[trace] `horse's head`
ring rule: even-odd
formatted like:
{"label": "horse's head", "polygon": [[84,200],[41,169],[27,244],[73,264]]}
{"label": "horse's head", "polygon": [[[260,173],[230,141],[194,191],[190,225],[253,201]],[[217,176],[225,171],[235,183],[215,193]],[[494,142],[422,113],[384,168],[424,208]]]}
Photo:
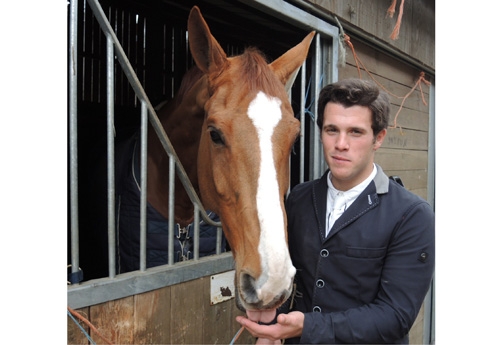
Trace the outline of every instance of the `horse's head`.
{"label": "horse's head", "polygon": [[280,305],[290,296],[295,271],[289,256],[286,231],[287,223],[284,205],[284,198],[289,186],[289,157],[293,144],[299,133],[300,122],[294,117],[285,86],[291,86],[296,74],[306,57],[314,32],[310,33],[303,41],[270,64],[256,51],[251,49],[239,56],[228,58],[219,44],[212,35],[198,8],[194,7],[191,11],[188,22],[190,50],[198,67],[206,74],[207,90],[197,100],[204,103],[205,115],[201,136],[198,158],[198,178],[201,196],[205,206],[219,213],[224,232],[234,254],[236,273],[237,303],[240,308],[255,310],[269,309]]}

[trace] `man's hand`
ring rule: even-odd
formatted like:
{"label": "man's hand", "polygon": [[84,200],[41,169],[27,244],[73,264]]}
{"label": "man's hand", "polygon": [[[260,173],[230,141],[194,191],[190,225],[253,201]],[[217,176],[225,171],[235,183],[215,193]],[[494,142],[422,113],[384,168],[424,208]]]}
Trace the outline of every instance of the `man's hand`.
{"label": "man's hand", "polygon": [[[273,310],[271,319],[270,314],[266,311],[256,313],[265,313],[259,315],[264,317],[265,320],[259,318],[258,314],[252,314],[256,312],[247,312],[248,318],[241,316],[236,316],[236,321],[251,333],[253,337],[259,338],[258,342],[265,339],[272,341],[271,343],[284,339],[301,336],[304,322],[304,314],[296,311],[285,314],[280,314],[277,319],[278,323],[271,325],[259,325],[257,321],[266,322],[270,322],[275,317],[275,311]],[[270,342],[264,342],[267,344]]]}

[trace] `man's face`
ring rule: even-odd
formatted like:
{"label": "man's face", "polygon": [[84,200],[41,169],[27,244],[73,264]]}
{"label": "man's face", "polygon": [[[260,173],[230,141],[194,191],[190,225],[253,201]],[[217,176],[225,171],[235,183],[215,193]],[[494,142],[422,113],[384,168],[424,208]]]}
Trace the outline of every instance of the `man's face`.
{"label": "man's face", "polygon": [[368,107],[356,105],[346,108],[339,104],[328,102],[325,108],[323,126],[321,130],[321,138],[323,145],[325,159],[332,173],[333,179],[332,181],[335,188],[345,191],[350,189],[360,183],[369,176],[373,168],[374,153],[381,145],[387,132],[384,128],[374,139],[374,134],[371,126],[372,122],[371,115],[371,111]]}

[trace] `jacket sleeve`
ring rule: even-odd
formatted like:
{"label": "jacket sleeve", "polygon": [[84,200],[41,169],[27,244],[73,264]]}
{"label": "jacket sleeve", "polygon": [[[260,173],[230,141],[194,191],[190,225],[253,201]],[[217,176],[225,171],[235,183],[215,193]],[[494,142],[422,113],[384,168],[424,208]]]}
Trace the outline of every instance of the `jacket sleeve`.
{"label": "jacket sleeve", "polygon": [[324,313],[305,313],[304,327],[300,343],[363,343],[393,343],[402,341],[408,333],[417,316],[433,277],[435,260],[434,213],[426,202],[420,201],[411,206],[405,214],[394,232],[387,252],[376,298],[370,303],[340,312]]}

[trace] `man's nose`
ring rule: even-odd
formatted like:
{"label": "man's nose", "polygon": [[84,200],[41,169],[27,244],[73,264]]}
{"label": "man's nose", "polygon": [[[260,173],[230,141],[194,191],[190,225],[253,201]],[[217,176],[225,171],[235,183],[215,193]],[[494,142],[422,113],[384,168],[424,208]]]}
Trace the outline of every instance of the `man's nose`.
{"label": "man's nose", "polygon": [[339,150],[345,150],[349,148],[349,145],[347,135],[346,133],[340,133],[337,138],[336,143],[336,148]]}

